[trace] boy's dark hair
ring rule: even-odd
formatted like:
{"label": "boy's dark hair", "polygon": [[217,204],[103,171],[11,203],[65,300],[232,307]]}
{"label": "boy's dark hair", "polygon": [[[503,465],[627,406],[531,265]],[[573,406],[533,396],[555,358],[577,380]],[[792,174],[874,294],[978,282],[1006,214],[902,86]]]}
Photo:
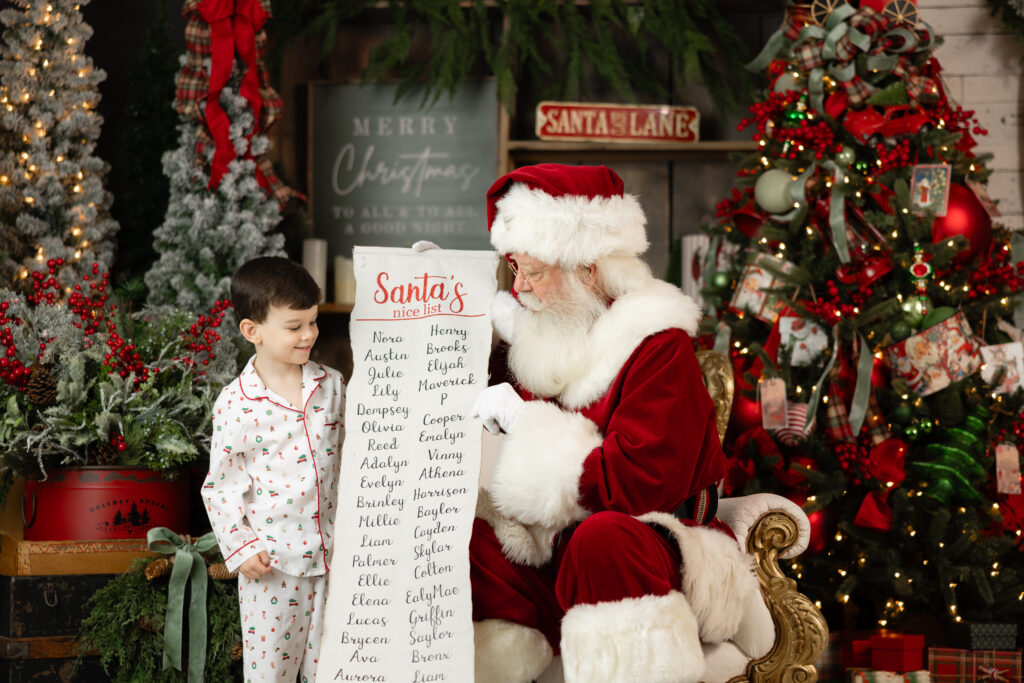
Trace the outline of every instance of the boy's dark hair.
{"label": "boy's dark hair", "polygon": [[322,290],[304,267],[288,258],[271,256],[254,258],[241,265],[233,275],[230,287],[231,301],[238,320],[249,319],[259,324],[265,320],[271,306],[280,306],[297,310],[304,310],[319,304]]}

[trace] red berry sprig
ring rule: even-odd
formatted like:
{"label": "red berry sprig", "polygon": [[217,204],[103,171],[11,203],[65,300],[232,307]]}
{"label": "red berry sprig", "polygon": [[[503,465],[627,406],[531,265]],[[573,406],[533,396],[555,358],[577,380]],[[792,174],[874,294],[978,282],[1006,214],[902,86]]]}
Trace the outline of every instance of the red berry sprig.
{"label": "red berry sprig", "polygon": [[[221,325],[228,309],[232,306],[229,300],[218,300],[210,309],[208,315],[204,314],[199,317],[182,336],[185,343],[185,349],[192,353],[191,357],[177,358],[187,366],[192,367],[199,365],[208,366],[210,362],[216,358],[213,346],[222,338],[217,330]],[[198,373],[203,376],[206,372],[202,370]]]}

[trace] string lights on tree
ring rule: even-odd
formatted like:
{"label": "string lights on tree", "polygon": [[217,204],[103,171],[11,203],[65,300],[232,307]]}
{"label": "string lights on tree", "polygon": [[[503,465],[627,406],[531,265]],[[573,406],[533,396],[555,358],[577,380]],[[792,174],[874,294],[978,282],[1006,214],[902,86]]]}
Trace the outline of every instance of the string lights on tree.
{"label": "string lights on tree", "polygon": [[55,276],[66,294],[96,262],[106,270],[113,259],[117,223],[109,217],[110,195],[103,189],[107,165],[93,154],[103,121],[95,110],[100,98],[97,86],[106,76],[83,51],[93,30],[84,22],[80,9],[89,0],[18,0],[0,12],[4,38],[0,47],[0,104],[5,110],[0,118],[0,245],[0,280],[9,286],[25,280],[32,270],[57,259],[62,264]]}

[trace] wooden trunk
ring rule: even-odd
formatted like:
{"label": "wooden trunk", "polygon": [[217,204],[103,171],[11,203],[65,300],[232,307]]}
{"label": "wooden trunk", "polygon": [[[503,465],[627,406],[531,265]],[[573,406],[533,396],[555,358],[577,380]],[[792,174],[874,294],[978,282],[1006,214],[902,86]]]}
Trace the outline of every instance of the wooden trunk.
{"label": "wooden trunk", "polygon": [[91,683],[108,680],[96,656],[87,656],[73,678],[70,670],[77,656],[75,640],[81,619],[86,615],[86,603],[93,593],[113,578],[113,574],[78,574],[57,576],[0,576],[0,681],[79,681]]}

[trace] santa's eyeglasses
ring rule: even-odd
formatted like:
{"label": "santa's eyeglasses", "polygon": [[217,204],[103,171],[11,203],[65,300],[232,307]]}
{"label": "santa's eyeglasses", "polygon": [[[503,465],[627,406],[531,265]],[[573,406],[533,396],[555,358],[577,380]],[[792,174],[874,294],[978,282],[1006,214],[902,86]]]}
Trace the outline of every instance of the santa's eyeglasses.
{"label": "santa's eyeglasses", "polygon": [[558,266],[552,266],[529,273],[521,272],[519,267],[515,260],[508,259],[506,262],[514,277],[519,278],[531,286],[539,282],[547,272],[554,270]]}

